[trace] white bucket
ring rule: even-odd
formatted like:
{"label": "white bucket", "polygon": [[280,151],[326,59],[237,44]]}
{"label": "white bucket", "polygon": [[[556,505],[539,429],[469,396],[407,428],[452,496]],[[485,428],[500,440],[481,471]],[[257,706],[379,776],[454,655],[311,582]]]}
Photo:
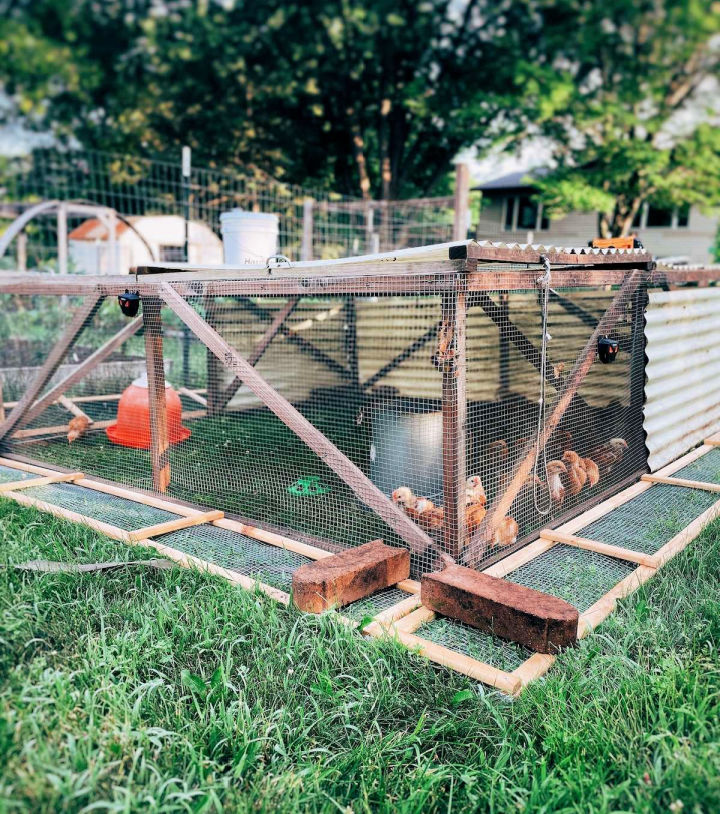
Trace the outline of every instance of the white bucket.
{"label": "white bucket", "polygon": [[267,258],[277,253],[277,244],[279,220],[277,214],[250,212],[238,208],[220,214],[220,220],[224,251],[224,262],[231,265],[264,264]]}

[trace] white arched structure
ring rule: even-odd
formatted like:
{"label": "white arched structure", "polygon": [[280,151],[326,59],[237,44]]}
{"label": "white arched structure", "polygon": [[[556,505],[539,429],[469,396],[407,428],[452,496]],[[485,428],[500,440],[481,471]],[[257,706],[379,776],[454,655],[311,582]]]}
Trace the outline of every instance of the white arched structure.
{"label": "white arched structure", "polygon": [[116,257],[115,246],[117,232],[118,216],[116,211],[109,207],[56,200],[50,200],[41,202],[30,207],[15,219],[0,237],[0,259],[4,256],[14,239],[22,234],[28,223],[36,217],[49,215],[55,213],[57,218],[58,270],[60,274],[67,274],[68,246],[68,239],[67,220],[69,215],[77,215],[96,218],[107,228],[108,234],[109,257]]}

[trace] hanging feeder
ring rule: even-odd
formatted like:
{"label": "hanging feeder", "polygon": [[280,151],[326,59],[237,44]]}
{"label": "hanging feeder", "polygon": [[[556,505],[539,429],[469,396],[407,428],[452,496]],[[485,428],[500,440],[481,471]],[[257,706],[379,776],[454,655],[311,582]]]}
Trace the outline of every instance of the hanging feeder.
{"label": "hanging feeder", "polygon": [[605,337],[598,338],[598,355],[602,364],[608,364],[614,362],[619,350],[619,341]]}
{"label": "hanging feeder", "polygon": [[138,313],[141,299],[138,291],[132,292],[127,290],[122,294],[118,295],[118,300],[122,313],[129,318],[135,317]]}
{"label": "hanging feeder", "polygon": [[[149,449],[151,441],[149,395],[147,379],[144,375],[132,383],[123,393],[118,404],[117,422],[105,430],[111,442],[122,446],[139,449]],[[190,437],[191,431],[181,425],[182,405],[178,395],[168,383],[166,389],[166,403],[168,439],[171,444],[179,443]]]}

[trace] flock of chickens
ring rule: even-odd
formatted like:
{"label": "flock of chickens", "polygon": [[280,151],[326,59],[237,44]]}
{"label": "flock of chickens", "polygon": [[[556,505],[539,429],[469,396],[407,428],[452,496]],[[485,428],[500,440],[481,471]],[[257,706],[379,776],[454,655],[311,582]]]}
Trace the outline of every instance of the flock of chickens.
{"label": "flock of chickens", "polygon": [[[540,504],[559,508],[567,495],[576,496],[585,488],[591,488],[597,485],[604,474],[621,461],[629,445],[623,438],[613,438],[591,451],[590,456],[582,457],[572,449],[565,449],[559,459],[548,461],[546,467],[546,480],[542,481],[536,473],[529,480],[525,487],[538,492]],[[440,532],[444,526],[444,509],[425,497],[416,496],[408,486],[400,486],[392,493],[392,500],[412,519],[427,531]],[[465,491],[466,505],[465,514],[467,532],[471,534],[479,527],[486,514],[487,497],[480,475],[473,475],[467,479]],[[518,523],[512,516],[505,516],[493,535],[492,545],[498,547],[509,546],[516,542],[519,535]],[[507,458],[507,444],[504,440],[494,442],[488,446],[488,457],[495,466],[504,464]],[[497,479],[499,493],[505,490],[509,481],[509,472],[504,468]]]}

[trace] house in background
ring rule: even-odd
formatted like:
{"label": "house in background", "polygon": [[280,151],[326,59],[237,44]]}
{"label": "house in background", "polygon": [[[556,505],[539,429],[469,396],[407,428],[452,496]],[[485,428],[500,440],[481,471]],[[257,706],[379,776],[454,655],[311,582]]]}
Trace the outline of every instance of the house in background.
{"label": "house in background", "polygon": [[[117,221],[116,238],[113,251],[107,228],[96,218],[87,219],[68,234],[68,252],[70,260],[77,272],[92,274],[127,274],[132,267],[153,262],[148,246],[157,262],[184,262],[185,221],[182,217],[174,215],[160,216],[136,216],[127,218],[133,228],[121,221]],[[199,264],[218,264],[223,262],[223,249],[221,241],[208,225],[192,220],[188,225],[188,262]]]}
{"label": "house in background", "polygon": [[[529,172],[525,171],[514,172],[474,187],[482,192],[482,204],[476,238],[497,241],[572,246],[584,246],[598,235],[598,217],[596,213],[574,212],[557,219],[550,219],[543,211],[542,205],[533,200],[536,190],[532,182],[533,177],[541,177],[547,170],[540,169]],[[704,214],[694,207],[666,209],[644,204],[633,228],[645,247],[656,257],[703,264],[712,262],[711,250],[714,243],[720,218]]]}

